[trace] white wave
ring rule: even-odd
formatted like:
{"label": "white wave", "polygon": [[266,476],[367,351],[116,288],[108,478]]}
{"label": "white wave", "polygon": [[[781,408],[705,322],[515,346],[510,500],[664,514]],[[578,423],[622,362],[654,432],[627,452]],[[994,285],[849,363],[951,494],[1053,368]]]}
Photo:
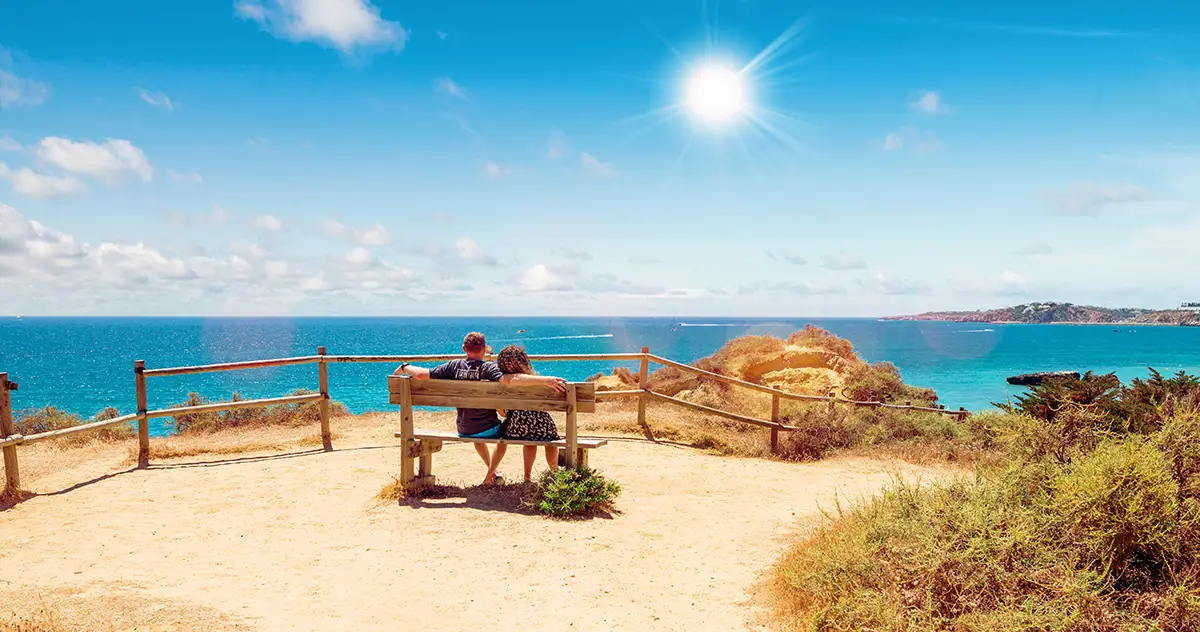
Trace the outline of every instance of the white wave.
{"label": "white wave", "polygon": [[976,333],[993,332],[996,330],[989,328],[981,329],[960,330],[959,333]]}
{"label": "white wave", "polygon": [[576,335],[562,336],[528,337],[496,339],[497,342],[528,341],[563,340],[574,339],[585,339],[612,338],[615,334],[609,333],[603,334]]}
{"label": "white wave", "polygon": [[679,327],[748,327],[749,325],[734,323],[680,323]]}

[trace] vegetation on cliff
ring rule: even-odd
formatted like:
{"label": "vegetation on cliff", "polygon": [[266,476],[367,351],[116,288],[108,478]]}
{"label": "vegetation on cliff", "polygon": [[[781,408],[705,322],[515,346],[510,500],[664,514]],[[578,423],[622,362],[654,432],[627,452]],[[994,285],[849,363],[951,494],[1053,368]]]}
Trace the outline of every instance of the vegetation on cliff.
{"label": "vegetation on cliff", "polygon": [[1153,310],[1137,308],[1112,308],[1075,305],[1070,303],[1044,302],[1024,304],[990,310],[925,312],[917,315],[888,317],[884,320],[919,320],[961,322],[1044,324],[1052,323],[1101,324],[1149,324],[1200,325],[1200,310]]}
{"label": "vegetation on cliff", "polygon": [[775,568],[773,594],[777,614],[789,628],[811,630],[932,630],[1179,631],[1200,629],[1200,414],[1200,379],[1182,374],[1168,379],[1156,374],[1123,387],[1115,377],[1089,375],[1085,380],[1056,380],[1034,388],[1007,412],[972,417],[997,458],[993,465],[980,465],[972,478],[929,487],[900,481],[881,497],[849,510],[839,507],[821,528],[789,551]]}

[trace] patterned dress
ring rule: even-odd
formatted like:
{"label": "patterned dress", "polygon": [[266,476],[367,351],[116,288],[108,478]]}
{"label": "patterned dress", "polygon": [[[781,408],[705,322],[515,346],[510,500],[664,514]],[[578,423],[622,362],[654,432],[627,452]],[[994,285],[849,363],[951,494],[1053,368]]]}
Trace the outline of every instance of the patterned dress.
{"label": "patterned dress", "polygon": [[550,414],[544,411],[515,410],[508,412],[504,424],[504,436],[509,439],[540,441],[553,441],[559,439],[556,426]]}

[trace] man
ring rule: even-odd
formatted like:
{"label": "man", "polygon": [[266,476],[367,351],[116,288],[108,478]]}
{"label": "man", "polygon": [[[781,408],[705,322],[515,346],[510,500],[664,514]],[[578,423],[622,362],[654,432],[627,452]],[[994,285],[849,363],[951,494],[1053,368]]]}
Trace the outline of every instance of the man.
{"label": "man", "polygon": [[[517,386],[548,385],[561,392],[566,390],[566,380],[544,376],[520,375],[505,375],[494,362],[483,360],[487,350],[486,337],[480,332],[471,332],[465,336],[462,348],[466,355],[466,359],[456,359],[431,369],[413,366],[408,363],[401,364],[395,371],[396,375],[407,375],[416,380],[433,379],[445,379],[475,381],[499,381],[505,384]],[[502,436],[501,421],[495,409],[458,408],[456,422],[458,434],[463,437],[498,438]],[[488,468],[483,484],[494,484],[498,476],[497,469],[507,450],[507,444],[498,444],[490,455],[486,443],[474,443],[477,452]]]}

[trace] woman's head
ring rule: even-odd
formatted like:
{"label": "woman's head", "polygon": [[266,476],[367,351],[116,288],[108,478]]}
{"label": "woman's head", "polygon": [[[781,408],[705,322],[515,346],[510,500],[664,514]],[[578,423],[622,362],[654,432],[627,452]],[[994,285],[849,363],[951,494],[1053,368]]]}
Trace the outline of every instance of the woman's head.
{"label": "woman's head", "polygon": [[524,348],[516,345],[509,345],[500,351],[496,360],[498,366],[504,373],[515,374],[535,374],[528,357]]}

